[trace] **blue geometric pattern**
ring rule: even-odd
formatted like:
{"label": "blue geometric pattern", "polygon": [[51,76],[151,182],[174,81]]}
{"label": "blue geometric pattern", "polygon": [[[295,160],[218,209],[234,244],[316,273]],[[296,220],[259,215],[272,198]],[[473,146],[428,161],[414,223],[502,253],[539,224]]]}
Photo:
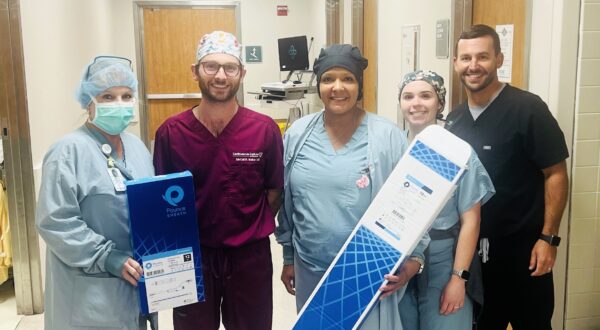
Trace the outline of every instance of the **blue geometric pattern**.
{"label": "blue geometric pattern", "polygon": [[401,253],[363,226],[360,226],[356,234],[346,248],[296,324],[293,329],[297,330],[320,329],[324,330],[337,329],[352,329],[359,317],[365,310],[382,283],[384,275],[388,274],[401,257]]}
{"label": "blue geometric pattern", "polygon": [[[144,238],[139,235],[134,235],[133,238],[134,246],[138,246],[134,253],[134,257],[141,265],[142,256],[152,255],[158,253],[170,251],[188,247],[178,242],[171,244],[167,244],[163,236],[159,236],[158,240],[153,237],[148,237]],[[197,296],[199,301],[205,301],[204,292],[204,283],[201,274],[196,274],[196,282],[198,294]],[[201,258],[200,254],[194,253],[194,265],[195,269],[200,269],[201,265]]]}
{"label": "blue geometric pattern", "polygon": [[417,140],[414,146],[410,151],[410,155],[412,156],[431,169],[446,179],[451,182],[460,170],[458,166],[447,159],[446,158],[427,146],[420,141]]}

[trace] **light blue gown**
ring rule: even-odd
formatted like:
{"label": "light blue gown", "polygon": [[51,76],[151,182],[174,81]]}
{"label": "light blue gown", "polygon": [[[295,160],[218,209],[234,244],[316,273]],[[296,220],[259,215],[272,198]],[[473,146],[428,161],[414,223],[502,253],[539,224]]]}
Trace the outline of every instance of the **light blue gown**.
{"label": "light blue gown", "polygon": [[[381,117],[368,113],[350,141],[344,148],[334,151],[323,128],[323,111],[298,119],[287,132],[284,138],[284,175],[285,181],[283,206],[278,215],[277,241],[284,246],[284,264],[295,264],[297,308],[300,309],[359,220],[407,148],[406,139],[396,125]],[[400,315],[397,307],[404,290],[402,289],[381,301],[371,312],[361,329],[401,329]],[[427,236],[419,244],[413,254],[421,257],[428,242]],[[370,183],[367,188],[359,188],[355,182],[363,176],[368,176]]]}
{"label": "light blue gown", "polygon": [[[99,147],[107,141],[98,132],[82,126],[53,145],[44,157],[42,180],[36,217],[38,232],[47,244],[45,304],[45,330],[52,330],[105,328],[130,329],[147,328],[138,324],[139,308],[136,288],[119,277],[121,266],[132,252],[129,236],[129,225],[126,192],[116,192],[107,170],[107,159]],[[121,138],[124,146],[125,160],[117,160],[117,166],[127,179],[152,176],[154,172],[151,157],[145,145],[136,137],[128,133],[122,133]],[[114,150],[112,156],[116,159]]]}

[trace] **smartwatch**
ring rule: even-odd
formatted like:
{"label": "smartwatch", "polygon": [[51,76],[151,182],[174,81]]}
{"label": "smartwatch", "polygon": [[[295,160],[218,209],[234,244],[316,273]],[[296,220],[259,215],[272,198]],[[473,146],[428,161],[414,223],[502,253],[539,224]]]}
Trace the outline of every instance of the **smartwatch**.
{"label": "smartwatch", "polygon": [[561,241],[561,239],[559,236],[553,235],[546,235],[542,233],[539,238],[540,239],[546,242],[552,246],[558,247]]}
{"label": "smartwatch", "polygon": [[457,270],[453,269],[452,271],[452,275],[456,275],[457,276],[461,279],[465,281],[465,282],[469,280],[471,274],[470,273],[468,270]]}

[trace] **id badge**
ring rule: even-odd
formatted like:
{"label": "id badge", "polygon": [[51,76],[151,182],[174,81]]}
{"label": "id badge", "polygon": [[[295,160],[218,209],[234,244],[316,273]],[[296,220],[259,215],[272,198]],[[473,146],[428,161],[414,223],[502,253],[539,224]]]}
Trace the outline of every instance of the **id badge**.
{"label": "id badge", "polygon": [[124,182],[125,180],[122,174],[118,168],[113,167],[107,169],[108,173],[110,177],[116,192],[122,192],[126,191],[126,187]]}

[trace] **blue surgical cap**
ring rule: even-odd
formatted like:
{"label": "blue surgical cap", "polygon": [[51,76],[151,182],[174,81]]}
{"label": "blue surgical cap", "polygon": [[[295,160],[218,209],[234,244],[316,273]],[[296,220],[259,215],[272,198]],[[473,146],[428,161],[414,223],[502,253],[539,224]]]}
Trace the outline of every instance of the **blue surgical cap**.
{"label": "blue surgical cap", "polygon": [[75,96],[83,109],[87,109],[92,100],[91,96],[95,96],[112,87],[129,87],[136,95],[138,83],[137,79],[131,67],[131,61],[125,58],[110,56],[97,56],[85,69],[79,86],[76,91]]}

